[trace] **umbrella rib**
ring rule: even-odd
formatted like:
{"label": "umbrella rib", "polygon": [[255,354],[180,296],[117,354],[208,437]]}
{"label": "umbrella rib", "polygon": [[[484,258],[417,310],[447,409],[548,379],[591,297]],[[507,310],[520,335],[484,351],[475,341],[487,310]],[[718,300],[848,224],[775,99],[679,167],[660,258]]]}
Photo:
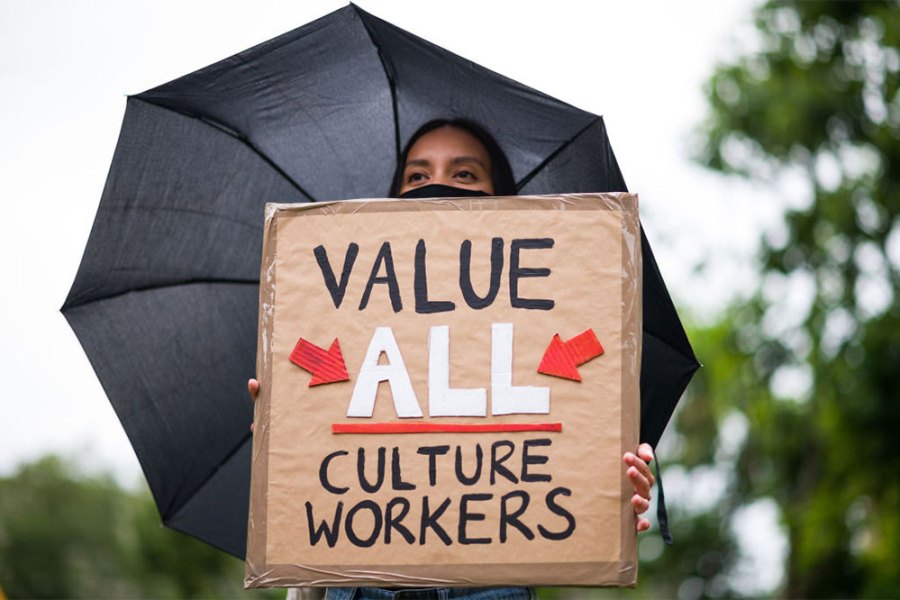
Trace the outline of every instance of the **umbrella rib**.
{"label": "umbrella rib", "polygon": [[174,281],[169,283],[149,285],[141,287],[136,287],[120,292],[84,301],[78,301],[71,303],[67,302],[59,309],[63,312],[76,308],[82,307],[99,302],[114,299],[131,293],[163,289],[188,285],[201,284],[222,284],[255,285],[259,285],[259,279],[252,279],[214,278],[197,278]]}
{"label": "umbrella rib", "polygon": [[221,132],[241,142],[287,181],[293,187],[312,202],[318,201],[290,176],[275,162],[249,140],[246,136],[224,124],[203,115],[179,109],[139,96],[129,96],[129,99],[137,100],[200,122]]}
{"label": "umbrella rib", "polygon": [[[696,356],[693,352],[689,355],[676,348],[673,344],[660,336],[650,331],[644,330],[641,334],[649,336],[657,340],[667,348],[671,349],[680,356],[693,363],[692,373],[703,366],[696,357]],[[685,343],[687,340],[686,335],[685,337]]]}
{"label": "umbrella rib", "polygon": [[399,162],[401,153],[401,146],[399,122],[397,97],[396,94],[396,84],[390,64],[386,61],[385,56],[380,45],[366,19],[370,15],[351,2],[351,5],[362,22],[368,36],[376,50],[386,78],[388,82],[391,98],[392,111],[394,130],[395,152],[395,162]]}
{"label": "umbrella rib", "polygon": [[562,144],[548,156],[519,182],[517,183],[516,188],[518,191],[525,187],[545,166],[553,160],[564,150],[596,123],[601,121],[601,117],[595,116],[591,121]]}
{"label": "umbrella rib", "polygon": [[202,489],[209,481],[213,479],[218,472],[220,468],[224,465],[241,449],[248,438],[252,437],[252,433],[248,431],[232,449],[220,460],[215,469],[200,482],[192,492],[190,497],[176,506],[171,505],[167,508],[166,514],[172,515],[164,520],[165,525],[169,525],[169,521],[175,517],[182,510],[197,491]]}

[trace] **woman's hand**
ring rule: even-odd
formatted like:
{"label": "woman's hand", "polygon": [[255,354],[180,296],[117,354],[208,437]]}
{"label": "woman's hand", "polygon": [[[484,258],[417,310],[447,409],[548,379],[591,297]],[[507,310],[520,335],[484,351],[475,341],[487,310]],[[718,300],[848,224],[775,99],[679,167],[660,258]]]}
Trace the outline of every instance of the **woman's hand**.
{"label": "woman's hand", "polygon": [[[654,458],[652,447],[646,443],[642,443],[638,448],[637,453],[626,452],[622,458],[627,468],[626,473],[633,486],[635,492],[631,499],[636,515],[641,515],[649,509],[651,496],[650,491],[656,481],[650,469],[649,464]],[[639,532],[647,530],[650,526],[649,520],[638,516],[635,529]]]}
{"label": "woman's hand", "polygon": [[[252,378],[247,381],[247,387],[251,400],[255,404],[259,390],[259,384],[258,380]],[[253,422],[250,426],[251,433],[253,432],[254,428]]]}

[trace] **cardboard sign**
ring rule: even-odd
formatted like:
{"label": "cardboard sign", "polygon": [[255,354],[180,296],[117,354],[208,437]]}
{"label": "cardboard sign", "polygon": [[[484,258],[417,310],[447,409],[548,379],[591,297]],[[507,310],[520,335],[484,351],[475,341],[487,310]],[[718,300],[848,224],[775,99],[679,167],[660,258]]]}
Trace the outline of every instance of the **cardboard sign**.
{"label": "cardboard sign", "polygon": [[256,408],[246,586],[355,586],[634,585],[637,572],[634,514],[622,454],[638,446],[641,319],[641,270],[637,197],[628,193],[413,201],[375,200],[296,205],[267,205],[261,282],[258,375],[262,385]]}

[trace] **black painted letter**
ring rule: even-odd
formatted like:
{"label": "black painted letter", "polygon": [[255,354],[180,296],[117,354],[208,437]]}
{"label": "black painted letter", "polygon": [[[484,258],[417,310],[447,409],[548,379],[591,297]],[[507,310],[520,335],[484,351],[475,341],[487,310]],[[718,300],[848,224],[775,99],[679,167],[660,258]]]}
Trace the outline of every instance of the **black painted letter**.
{"label": "black painted letter", "polygon": [[413,490],[417,487],[415,485],[402,480],[402,474],[401,472],[399,446],[392,449],[392,489],[400,491],[405,490]]}
{"label": "black painted letter", "polygon": [[548,277],[552,271],[548,268],[528,268],[519,266],[520,251],[524,249],[545,249],[553,247],[555,241],[551,238],[529,238],[525,239],[513,239],[511,243],[510,256],[509,283],[510,299],[511,305],[515,308],[519,308],[539,310],[551,310],[555,304],[553,299],[534,299],[520,298],[518,294],[518,282],[520,278],[543,277]]}
{"label": "black painted letter", "polygon": [[[348,511],[345,523],[345,532],[349,541],[359,547],[370,547],[374,545],[381,533],[383,519],[380,507],[373,500],[363,500]],[[371,534],[366,538],[360,538],[356,533],[353,524],[354,517],[361,509],[367,509],[372,513],[373,519],[373,529]]]}
{"label": "black painted letter", "polygon": [[449,445],[443,445],[439,446],[430,446],[418,448],[417,453],[421,455],[427,455],[429,458],[429,485],[433,488],[436,484],[437,471],[436,462],[436,456],[448,454],[449,449]]}
{"label": "black painted letter", "polygon": [[[390,242],[384,242],[376,258],[363,295],[360,302],[359,310],[365,309],[368,303],[374,284],[379,283],[383,283],[388,285],[389,295],[394,312],[399,312],[402,308],[402,301],[400,295],[399,285],[396,278],[392,256]],[[385,269],[385,276],[381,277],[378,276],[383,262]]]}
{"label": "black painted letter", "polygon": [[444,544],[448,546],[452,544],[452,540],[443,528],[438,521],[450,505],[452,501],[447,497],[434,512],[430,512],[429,501],[429,497],[424,495],[420,527],[419,544],[423,546],[426,542],[426,530],[430,528],[434,531]]}
{"label": "black painted letter", "polygon": [[426,248],[424,240],[420,239],[417,244],[415,253],[414,266],[414,283],[415,309],[417,313],[426,314],[451,311],[455,309],[455,303],[451,301],[429,301],[428,294],[426,264]]}
{"label": "black painted letter", "polygon": [[[496,484],[496,474],[501,475],[513,483],[518,483],[518,479],[513,472],[502,464],[511,457],[514,452],[515,445],[512,441],[502,440],[493,443],[491,447],[491,464],[490,485]],[[501,456],[498,457],[498,449],[502,447],[506,448],[506,452]]]}
{"label": "black painted letter", "polygon": [[472,242],[468,240],[463,241],[460,248],[460,266],[459,281],[460,289],[468,306],[474,309],[482,309],[492,304],[496,297],[499,290],[503,264],[503,238],[496,237],[492,239],[490,262],[491,268],[488,293],[483,297],[479,297],[474,291],[471,280],[471,254]]}
{"label": "black painted letter", "polygon": [[319,471],[320,482],[324,489],[334,494],[338,494],[338,495],[346,493],[349,489],[348,487],[338,487],[331,485],[327,476],[328,468],[330,461],[339,456],[344,456],[350,454],[346,451],[340,450],[330,454],[323,459]]}
{"label": "black painted letter", "polygon": [[[507,526],[510,525],[519,530],[526,539],[530,540],[534,539],[535,535],[519,518],[526,510],[530,502],[530,498],[527,492],[520,490],[515,490],[501,497],[500,528],[499,538],[501,543],[507,542]],[[508,507],[508,501],[513,498],[519,498],[519,507],[511,512]]]}
{"label": "black painted letter", "polygon": [[455,459],[455,470],[457,479],[464,485],[469,486],[476,484],[480,478],[483,461],[483,452],[480,444],[476,444],[475,448],[476,452],[476,463],[474,475],[467,477],[463,472],[462,446],[458,445],[456,449]]}
{"label": "black painted letter", "polygon": [[484,513],[473,513],[469,511],[469,502],[487,501],[493,498],[493,494],[464,494],[461,498],[460,502],[458,532],[458,537],[459,543],[464,545],[477,544],[487,544],[491,543],[491,538],[477,537],[479,538],[472,538],[468,537],[466,529],[469,521],[484,521],[486,517]]}
{"label": "black painted letter", "polygon": [[380,489],[384,481],[385,471],[385,461],[386,447],[379,447],[378,452],[376,470],[376,480],[374,484],[370,484],[367,479],[365,473],[366,454],[365,449],[361,447],[358,451],[357,469],[359,482],[363,490],[369,493],[375,493]]}
{"label": "black painted letter", "polygon": [[316,545],[324,533],[328,547],[334,547],[337,541],[339,533],[339,528],[343,507],[343,502],[338,502],[335,513],[334,521],[329,529],[327,521],[322,521],[319,527],[315,527],[312,511],[312,505],[308,500],[305,504],[308,521],[310,540],[311,545]]}
{"label": "black painted letter", "polygon": [[[387,505],[385,511],[385,544],[391,544],[391,531],[395,529],[399,532],[408,544],[414,543],[415,539],[414,535],[401,522],[409,512],[410,508],[410,503],[406,498],[400,497],[395,497],[390,500]],[[400,505],[400,513],[395,517],[393,514],[396,505]]]}
{"label": "black painted letter", "polygon": [[326,250],[322,244],[314,248],[314,254],[323,276],[324,282],[331,296],[333,302],[336,308],[340,308],[348,284],[349,276],[358,253],[359,248],[358,244],[351,242],[348,246],[345,256],[343,268],[341,274],[340,283],[337,282],[332,268],[328,259]]}
{"label": "black painted letter", "polygon": [[530,465],[535,465],[546,464],[549,460],[547,456],[541,455],[534,456],[529,454],[529,449],[534,446],[550,446],[552,442],[548,439],[544,439],[526,440],[524,441],[522,453],[522,465],[521,478],[522,482],[548,482],[552,480],[551,475],[547,474],[533,474],[529,473],[528,469]]}
{"label": "black painted letter", "polygon": [[556,496],[561,495],[569,497],[573,493],[567,488],[563,487],[559,487],[552,490],[547,495],[545,501],[550,511],[564,518],[568,523],[566,529],[560,532],[551,532],[539,524],[537,527],[542,536],[546,539],[553,540],[562,540],[570,537],[576,527],[576,522],[574,516],[568,511],[557,504],[555,500]]}

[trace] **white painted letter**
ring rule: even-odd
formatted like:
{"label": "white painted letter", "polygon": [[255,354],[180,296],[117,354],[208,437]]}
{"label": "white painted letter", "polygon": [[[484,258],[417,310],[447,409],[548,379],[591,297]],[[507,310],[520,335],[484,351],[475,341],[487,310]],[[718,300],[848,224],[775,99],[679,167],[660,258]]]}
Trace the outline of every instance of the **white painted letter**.
{"label": "white painted letter", "polygon": [[492,328],[491,398],[493,415],[517,414],[521,413],[536,414],[550,414],[550,392],[549,387],[523,386],[512,386],[512,375],[513,325],[509,323],[493,323]]}
{"label": "white painted letter", "polygon": [[[359,372],[347,413],[347,417],[372,417],[379,383],[386,380],[390,386],[397,416],[402,418],[423,416],[414,390],[393,333],[391,327],[377,327],[374,333]],[[382,351],[386,354],[389,364],[381,365],[377,364]]]}
{"label": "white painted letter", "polygon": [[450,388],[449,381],[449,326],[433,326],[430,330],[428,343],[429,347],[429,377],[428,381],[429,395],[429,415],[433,417],[440,416],[486,416],[486,392],[484,388],[458,389]]}

